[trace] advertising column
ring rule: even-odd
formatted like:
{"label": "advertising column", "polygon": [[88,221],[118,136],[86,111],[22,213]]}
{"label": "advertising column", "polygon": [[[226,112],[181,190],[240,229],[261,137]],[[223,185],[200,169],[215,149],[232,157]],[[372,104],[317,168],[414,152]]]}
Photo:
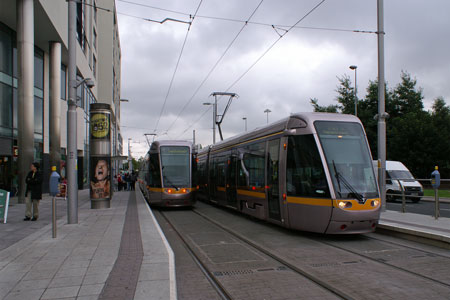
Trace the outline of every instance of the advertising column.
{"label": "advertising column", "polygon": [[101,103],[90,104],[90,188],[91,208],[93,209],[110,208],[110,202],[112,194],[111,177],[111,119],[111,108],[109,104]]}

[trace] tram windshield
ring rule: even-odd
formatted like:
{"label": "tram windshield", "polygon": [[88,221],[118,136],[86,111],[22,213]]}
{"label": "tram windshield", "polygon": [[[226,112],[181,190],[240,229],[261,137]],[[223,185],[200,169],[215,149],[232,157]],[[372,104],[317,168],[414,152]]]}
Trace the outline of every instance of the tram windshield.
{"label": "tram windshield", "polygon": [[181,187],[190,187],[190,151],[189,147],[183,146],[161,146],[160,149],[161,159],[162,179],[164,187],[180,188]]}
{"label": "tram windshield", "polygon": [[360,124],[347,122],[316,121],[315,126],[325,155],[335,191],[338,198],[355,198],[362,202],[369,198],[373,198],[378,197],[378,191],[370,155],[363,130]]}

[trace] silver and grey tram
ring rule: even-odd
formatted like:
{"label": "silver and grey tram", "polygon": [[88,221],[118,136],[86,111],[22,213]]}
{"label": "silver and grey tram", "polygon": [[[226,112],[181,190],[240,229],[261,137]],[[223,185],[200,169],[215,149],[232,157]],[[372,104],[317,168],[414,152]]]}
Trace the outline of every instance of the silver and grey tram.
{"label": "silver and grey tram", "polygon": [[364,129],[359,119],[351,115],[324,113],[298,113],[262,128],[222,141],[200,151],[197,156],[198,166],[198,199],[213,202],[279,225],[298,230],[332,234],[364,233],[374,231],[379,220],[381,202],[372,163],[372,159]]}
{"label": "silver and grey tram", "polygon": [[151,205],[169,207],[180,207],[184,206],[188,207],[194,205],[196,187],[193,185],[192,170],[195,165],[192,143],[187,141],[156,141],[151,144],[150,149],[146,155],[139,176],[139,183],[144,196]]}

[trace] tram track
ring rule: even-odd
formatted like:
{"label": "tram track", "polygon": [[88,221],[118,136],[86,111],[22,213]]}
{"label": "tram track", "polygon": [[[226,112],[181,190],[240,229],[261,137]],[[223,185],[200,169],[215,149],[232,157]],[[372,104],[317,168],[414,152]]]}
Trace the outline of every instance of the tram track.
{"label": "tram track", "polygon": [[[450,289],[450,284],[429,276],[415,272],[388,262],[383,259],[374,258],[369,255],[362,254],[356,251],[343,247],[334,244],[329,242],[321,241],[316,241],[329,246],[347,252],[383,265],[388,266],[415,276],[420,277],[424,279],[432,282],[437,283]],[[415,251],[419,251],[429,255],[440,256],[440,255],[418,249],[414,249]],[[441,256],[443,258],[450,259],[445,256]],[[408,247],[403,247],[406,248]],[[416,256],[419,257],[421,256]]]}
{"label": "tram track", "polygon": [[[216,222],[205,215],[193,209],[193,213],[203,218],[203,219],[216,226],[241,242],[258,251],[266,255],[275,261],[280,265],[277,269],[283,269],[290,270],[296,274],[314,283],[338,298],[351,300],[355,299],[347,293],[328,283],[311,273],[290,263],[281,257],[262,246],[248,239],[244,236]],[[217,278],[217,275],[220,276],[222,272],[212,272],[205,263],[202,262],[202,258],[198,256],[183,235],[171,221],[169,217],[165,213],[160,211],[160,214],[164,220],[168,223],[171,229],[175,231],[177,235],[182,242],[184,247],[202,272],[222,299],[234,299],[227,291]],[[263,268],[258,270],[260,272],[272,270],[272,268],[265,269]],[[232,272],[224,272],[228,274]]]}
{"label": "tram track", "polygon": [[178,238],[182,241],[184,248],[189,255],[208,281],[213,289],[214,289],[220,298],[224,300],[229,300],[233,299],[226,290],[216,278],[209,270],[207,266],[202,262],[200,258],[195,252],[178,229],[176,227],[170,220],[164,212],[159,211],[159,215],[165,220],[170,227],[176,234]]}
{"label": "tram track", "polygon": [[[371,257],[370,253],[366,254],[338,245],[332,242],[328,242],[323,240],[331,237],[313,235],[313,238],[307,234],[302,237],[310,240],[347,253],[360,258],[358,259],[332,263],[326,262],[320,266],[335,266],[366,261],[370,261],[381,266],[404,273],[416,278],[420,282],[419,278],[427,282],[439,285],[445,289],[450,289],[450,281],[437,279],[439,275],[433,273],[427,274],[420,269],[416,271],[413,269],[419,265],[405,266],[407,267],[396,265],[397,261],[393,260],[393,262],[386,261],[380,258]],[[194,213],[199,215],[211,222],[225,231],[235,236],[249,244],[265,254],[281,262],[292,270],[310,279],[324,287],[331,288],[335,294],[343,298],[348,299],[355,298],[348,295],[346,288],[342,291],[327,283],[322,281],[319,277],[307,271],[303,266],[299,266],[291,257],[281,258],[276,254],[276,250],[271,249],[271,246],[266,247],[259,242],[236,231],[225,226],[221,222],[216,220],[211,216],[199,211],[198,209],[194,209]],[[398,251],[418,252],[410,258],[412,259],[423,259],[424,261],[431,260],[443,261],[444,269],[450,265],[450,257],[439,253],[397,243],[383,240],[376,238],[362,235],[357,237],[362,239],[371,240],[379,242],[378,247],[382,242],[390,245],[394,245],[399,248]],[[390,251],[396,252],[395,248],[394,250],[387,250],[386,253]],[[315,278],[319,278],[316,282]]]}

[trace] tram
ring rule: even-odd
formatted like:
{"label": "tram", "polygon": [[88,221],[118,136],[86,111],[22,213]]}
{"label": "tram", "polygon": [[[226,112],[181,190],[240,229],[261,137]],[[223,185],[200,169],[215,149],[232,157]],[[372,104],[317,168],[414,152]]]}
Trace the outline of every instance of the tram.
{"label": "tram", "polygon": [[195,193],[196,189],[193,183],[193,170],[196,164],[194,159],[192,143],[187,141],[154,141],[151,145],[149,150],[145,157],[143,166],[139,174],[139,185],[144,196],[150,205],[169,207],[186,207],[193,206],[195,202]]}
{"label": "tram", "polygon": [[370,151],[363,125],[357,117],[350,115],[323,113],[298,113],[262,128],[220,142],[203,149],[198,154],[198,199],[215,203],[281,226],[298,230],[330,234],[341,234],[374,232],[379,220],[381,203]]}

